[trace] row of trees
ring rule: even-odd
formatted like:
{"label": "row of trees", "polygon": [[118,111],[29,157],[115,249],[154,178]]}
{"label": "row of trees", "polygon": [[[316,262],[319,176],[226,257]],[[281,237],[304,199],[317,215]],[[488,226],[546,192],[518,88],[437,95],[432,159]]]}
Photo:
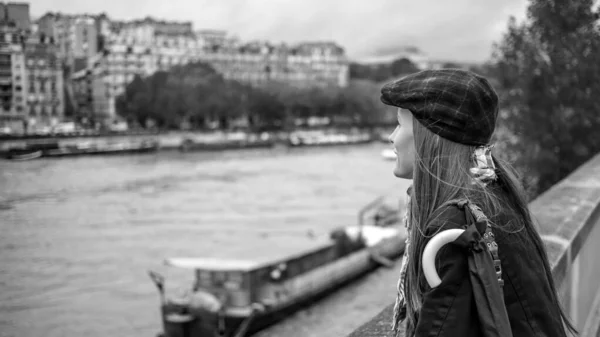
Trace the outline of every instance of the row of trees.
{"label": "row of trees", "polygon": [[184,125],[194,128],[201,128],[215,121],[223,128],[228,128],[231,120],[247,115],[252,128],[282,128],[292,123],[294,119],[312,117],[329,117],[336,124],[370,125],[395,122],[394,114],[387,113],[391,110],[379,102],[380,83],[420,70],[408,58],[400,58],[390,63],[372,64],[368,65],[355,63],[350,64],[350,84],[347,88],[324,87],[296,87],[283,83],[272,82],[259,88],[225,79],[213,69],[210,65],[198,62],[172,68],[167,72],[162,71],[145,78],[137,76],[127,87],[124,94],[117,98],[116,107],[119,114],[130,121],[143,125],[150,120],[154,122],[161,128],[178,128]]}
{"label": "row of trees", "polygon": [[506,34],[496,46],[492,59],[481,71],[491,78],[501,97],[500,124],[503,128],[505,154],[529,179],[533,195],[544,191],[563,178],[600,150],[600,81],[600,38],[598,9],[593,7],[593,0],[564,1],[544,0],[529,0],[527,21],[517,23],[514,18],[510,20]]}
{"label": "row of trees", "polygon": [[354,79],[360,79],[369,80],[375,82],[381,82],[389,80],[391,78],[398,77],[415,72],[419,70],[417,66],[407,58],[400,58],[389,63],[369,64],[351,63],[349,69],[350,77]]}
{"label": "row of trees", "polygon": [[154,120],[161,128],[178,128],[185,123],[193,128],[201,128],[215,121],[223,128],[228,128],[231,121],[243,117],[247,117],[251,127],[264,129],[283,128],[298,118],[317,117],[329,117],[337,123],[364,125],[394,121],[393,117],[386,113],[386,108],[379,103],[379,86],[369,80],[353,80],[347,88],[326,87],[322,88],[300,88],[274,82],[259,88],[225,79],[209,65],[202,63],[193,63],[176,67],[167,72],[158,72],[146,78],[136,77],[126,88],[124,94],[119,97],[116,104],[119,114],[131,121],[138,122],[143,125],[147,120]]}

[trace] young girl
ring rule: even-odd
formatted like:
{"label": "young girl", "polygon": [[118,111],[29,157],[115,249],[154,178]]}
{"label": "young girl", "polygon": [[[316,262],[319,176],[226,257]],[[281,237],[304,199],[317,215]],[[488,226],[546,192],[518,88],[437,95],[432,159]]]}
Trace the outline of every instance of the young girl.
{"label": "young girl", "polygon": [[[566,336],[565,328],[576,333],[560,306],[543,243],[531,219],[524,192],[514,172],[498,159],[490,142],[496,125],[498,97],[486,79],[468,71],[451,69],[421,71],[384,86],[381,99],[385,104],[398,107],[398,125],[390,137],[397,156],[394,173],[398,178],[412,179],[406,223],[409,234],[398,285],[398,294],[394,317],[394,331],[397,335],[401,322],[406,322],[406,336]],[[441,280],[440,284],[432,287],[425,278],[422,263],[423,250],[432,237],[448,229],[467,229],[459,239],[442,247],[435,257],[435,268]]]}

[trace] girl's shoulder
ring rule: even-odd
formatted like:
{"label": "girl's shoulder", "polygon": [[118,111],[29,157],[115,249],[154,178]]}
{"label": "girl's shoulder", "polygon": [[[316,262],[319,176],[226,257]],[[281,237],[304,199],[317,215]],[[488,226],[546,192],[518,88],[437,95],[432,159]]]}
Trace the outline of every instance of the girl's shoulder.
{"label": "girl's shoulder", "polygon": [[440,231],[450,229],[461,229],[465,227],[467,223],[466,220],[465,208],[460,206],[459,202],[448,202],[438,208],[432,215],[428,221],[425,230],[426,236],[434,235]]}
{"label": "girl's shoulder", "polygon": [[497,242],[503,241],[509,234],[522,235],[522,217],[514,211],[510,209],[505,209],[490,218],[490,215],[480,209],[476,203],[470,202],[464,199],[450,201],[444,204],[434,211],[430,219],[425,227],[425,232],[426,236],[430,237],[443,230],[452,229],[464,229],[468,224],[466,211],[470,212],[472,217],[476,219],[483,217],[489,221],[494,230]]}

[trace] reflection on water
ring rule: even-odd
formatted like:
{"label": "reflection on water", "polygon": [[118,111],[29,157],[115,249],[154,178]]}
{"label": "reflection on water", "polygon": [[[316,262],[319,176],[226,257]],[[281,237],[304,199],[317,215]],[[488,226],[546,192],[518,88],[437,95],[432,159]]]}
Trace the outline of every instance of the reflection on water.
{"label": "reflection on water", "polygon": [[[261,257],[281,254],[315,244],[310,232],[324,238],[335,227],[356,222],[357,211],[380,194],[399,195],[407,182],[393,178],[391,163],[379,158],[383,143],[364,146],[315,149],[282,149],[202,154],[161,153],[154,155],[37,160],[28,162],[0,161],[0,329],[0,336],[154,336],[160,329],[157,294],[145,271],[150,268],[161,270],[162,258],[169,256]],[[258,335],[263,336],[321,336],[344,335],[394,299],[395,270],[379,270],[367,277]]]}

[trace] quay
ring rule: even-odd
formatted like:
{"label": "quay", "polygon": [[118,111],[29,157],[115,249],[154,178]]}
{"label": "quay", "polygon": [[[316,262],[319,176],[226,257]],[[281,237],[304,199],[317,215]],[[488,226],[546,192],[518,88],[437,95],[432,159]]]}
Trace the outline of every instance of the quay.
{"label": "quay", "polygon": [[138,144],[144,142],[154,142],[158,151],[180,150],[185,151],[194,150],[218,150],[260,147],[268,147],[278,145],[295,146],[346,145],[366,143],[383,140],[386,133],[383,128],[333,128],[329,129],[318,129],[252,133],[254,132],[236,131],[231,132],[219,131],[138,131],[123,133],[88,134],[76,135],[52,135],[48,136],[34,135],[6,136],[0,137],[0,156],[8,154],[11,149],[21,149],[42,147],[50,145],[58,147],[102,146],[114,144]]}

